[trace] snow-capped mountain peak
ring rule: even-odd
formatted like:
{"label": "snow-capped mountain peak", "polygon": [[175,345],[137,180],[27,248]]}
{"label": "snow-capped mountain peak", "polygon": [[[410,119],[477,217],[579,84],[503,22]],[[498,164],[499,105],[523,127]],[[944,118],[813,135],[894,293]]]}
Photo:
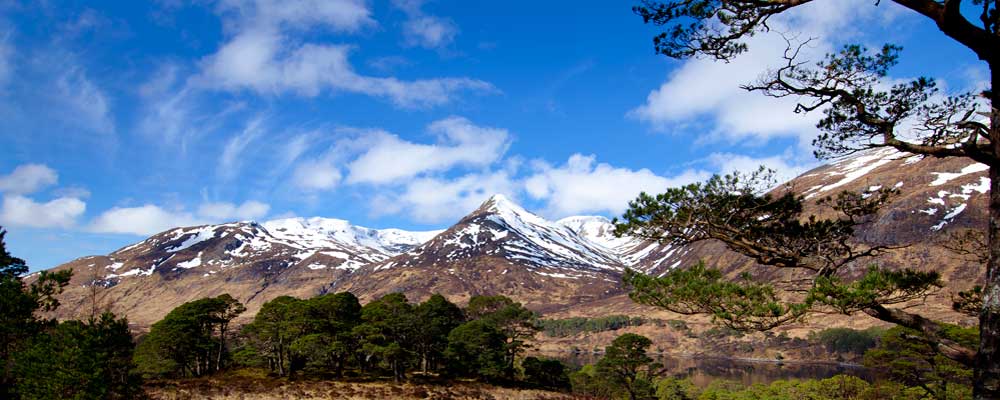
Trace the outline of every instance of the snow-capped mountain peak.
{"label": "snow-capped mountain peak", "polygon": [[527,265],[529,269],[543,275],[557,274],[561,276],[571,277],[584,273],[589,274],[596,270],[607,270],[616,271],[622,268],[616,257],[607,249],[586,239],[564,225],[549,221],[528,211],[502,195],[494,195],[487,200],[475,211],[464,218],[457,224],[426,243],[406,253],[406,261],[392,260],[375,268],[384,269],[396,266],[410,266],[475,259],[482,257],[502,258]]}
{"label": "snow-capped mountain peak", "polygon": [[556,221],[557,224],[563,225],[589,240],[615,252],[620,253],[634,246],[636,239],[629,237],[615,237],[614,232],[615,228],[611,221],[607,218],[602,216],[571,216]]}
{"label": "snow-capped mountain peak", "polygon": [[288,242],[299,248],[320,248],[329,247],[370,248],[387,255],[395,255],[425,242],[442,231],[411,232],[398,229],[387,229],[381,230],[352,225],[346,220],[317,217],[312,218],[289,218],[267,221],[263,225],[266,230],[277,238]]}

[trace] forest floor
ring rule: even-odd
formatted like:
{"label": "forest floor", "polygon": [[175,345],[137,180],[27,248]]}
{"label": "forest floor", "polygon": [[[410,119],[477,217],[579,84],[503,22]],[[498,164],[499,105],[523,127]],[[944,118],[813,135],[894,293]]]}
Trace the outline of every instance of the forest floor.
{"label": "forest floor", "polygon": [[152,400],[188,400],[201,399],[224,400],[309,400],[332,399],[364,400],[373,399],[465,399],[553,400],[584,399],[570,394],[533,389],[503,387],[468,381],[395,383],[388,381],[356,381],[304,379],[291,381],[283,378],[250,376],[245,374],[235,373],[216,377],[151,381],[144,385],[147,393]]}

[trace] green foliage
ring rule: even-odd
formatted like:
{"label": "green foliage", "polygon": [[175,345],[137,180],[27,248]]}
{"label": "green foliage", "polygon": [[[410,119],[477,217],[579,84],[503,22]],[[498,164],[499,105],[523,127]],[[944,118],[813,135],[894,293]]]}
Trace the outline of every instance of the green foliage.
{"label": "green foliage", "polygon": [[796,400],[800,399],[821,400],[860,399],[898,399],[907,398],[903,392],[897,388],[890,391],[870,384],[859,378],[846,375],[839,375],[834,377],[820,380],[779,380],[767,385],[758,384],[747,387],[723,381],[715,381],[699,393],[697,399],[712,400]]}
{"label": "green foliage", "polygon": [[801,318],[808,309],[808,305],[796,303],[789,304],[782,300],[778,293],[770,284],[753,282],[748,278],[733,282],[725,279],[719,270],[706,268],[702,262],[687,269],[674,270],[660,277],[653,277],[628,269],[623,277],[625,284],[631,287],[630,298],[637,303],[656,306],[682,314],[697,314],[706,313],[712,316],[713,320],[731,328],[743,330],[766,330]]}
{"label": "green foliage", "polygon": [[835,198],[827,198],[822,201],[841,214],[836,218],[823,219],[803,214],[803,197],[786,188],[773,195],[767,191],[776,186],[774,172],[763,168],[750,173],[735,173],[723,176],[715,175],[704,182],[673,188],[655,196],[643,193],[630,203],[620,222],[616,221],[616,232],[681,245],[708,240],[718,240],[733,250],[764,264],[782,268],[807,269],[826,277],[844,265],[877,253],[882,247],[867,247],[852,241],[856,225],[867,222],[897,191],[885,189],[863,195],[841,193]]}
{"label": "green foliage", "polygon": [[465,321],[464,313],[461,308],[449,301],[439,294],[435,294],[419,305],[415,309],[417,327],[414,340],[416,350],[420,358],[421,369],[426,373],[430,370],[437,370],[445,349],[448,343],[447,338],[449,333]]}
{"label": "green foliage", "polygon": [[[879,345],[865,353],[864,362],[866,367],[886,374],[889,379],[918,389],[929,397],[937,399],[958,399],[971,397],[972,369],[942,355],[933,348],[933,343],[922,337],[921,332],[897,326],[886,331],[882,336]],[[953,325],[947,325],[942,332],[943,337],[967,346],[975,345],[978,341],[978,330],[971,328],[963,328]]]}
{"label": "green foliage", "polygon": [[940,274],[934,271],[927,272],[910,270],[892,271],[872,265],[863,276],[856,280],[846,283],[836,276],[822,276],[816,278],[814,287],[809,291],[808,302],[817,306],[829,307],[835,311],[847,315],[870,308],[875,305],[892,305],[922,298],[932,289],[943,286],[940,280]]}
{"label": "green foliage", "polygon": [[289,347],[290,359],[301,360],[305,366],[321,370],[332,369],[339,377],[357,346],[357,342],[352,330],[361,322],[362,307],[356,296],[348,292],[339,293],[328,293],[305,301],[302,317],[293,321],[303,325],[302,335],[292,341]]}
{"label": "green foliage", "polygon": [[873,327],[863,330],[856,330],[848,328],[830,328],[817,332],[810,332],[810,339],[822,344],[828,351],[840,353],[852,353],[861,355],[878,344],[878,340],[886,330],[877,327]]}
{"label": "green foliage", "polygon": [[237,352],[242,363],[246,365],[265,365],[282,376],[290,376],[303,368],[313,368],[319,370],[331,369],[339,376],[359,345],[355,331],[362,318],[362,308],[356,296],[347,292],[326,294],[306,300],[285,296],[278,297],[264,304],[252,323],[244,327],[244,339],[243,348]]}
{"label": "green foliage", "polygon": [[616,338],[605,350],[605,355],[597,362],[597,371],[607,383],[627,393],[631,400],[652,398],[655,391],[652,380],[655,375],[655,371],[662,367],[646,354],[652,342],[646,337],[630,333],[626,333]]}
{"label": "green foliage", "polygon": [[477,377],[489,381],[495,381],[511,375],[510,367],[506,361],[506,353],[505,349],[506,337],[495,325],[482,320],[473,320],[457,327],[449,333],[445,356],[448,361],[448,368],[453,375]]}
{"label": "green foliage", "polygon": [[605,355],[594,365],[588,365],[570,375],[569,379],[574,393],[604,398],[627,399],[655,399],[657,390],[655,383],[655,377],[661,366],[646,354],[652,342],[647,338],[630,332],[617,337],[605,350]]}
{"label": "green foliage", "polygon": [[559,360],[551,359],[541,359],[534,357],[526,357],[521,364],[524,376],[524,381],[529,384],[539,387],[558,390],[570,388],[570,383],[566,365]]}
{"label": "green foliage", "polygon": [[[937,158],[957,157],[981,162],[993,168],[1000,166],[1000,149],[995,145],[1000,138],[1000,92],[994,87],[948,96],[940,95],[935,78],[921,77],[902,82],[888,82],[888,70],[898,63],[901,47],[889,44],[874,52],[853,43],[813,64],[799,58],[801,50],[810,46],[811,39],[803,41],[791,38],[783,55],[783,65],[765,72],[757,82],[742,87],[771,97],[795,99],[797,114],[820,110],[824,115],[817,125],[822,133],[813,141],[818,158],[834,158],[877,147]],[[728,61],[748,49],[747,40],[758,32],[768,32],[770,18],[811,1],[695,0],[647,1],[632,9],[645,21],[666,28],[653,39],[658,53],[677,58],[705,56]],[[976,54],[991,69],[991,86],[1000,84],[997,50],[1000,31],[1000,2],[985,0],[959,1],[893,1],[935,24],[943,35]],[[918,295],[920,290],[936,286],[926,277],[915,276],[916,286],[889,284],[869,290],[862,287],[846,287],[839,282],[812,282],[825,286],[818,300],[839,312],[864,311],[883,320],[922,331],[925,336],[947,347],[936,334],[941,325],[901,310],[886,310],[882,304],[868,304],[883,288],[903,297]],[[1000,310],[984,301],[980,313],[981,345],[946,351],[952,358],[977,367],[976,398],[1000,398]],[[987,244],[986,295],[991,295],[999,289],[997,253],[1000,245],[992,240],[997,236],[994,225]],[[975,293],[967,293],[956,301],[956,310],[967,313],[975,310]],[[833,260],[870,255],[872,248],[844,254],[819,254]],[[804,236],[818,244],[854,246],[846,235],[843,241],[827,240],[819,236]],[[816,277],[829,278],[836,276],[837,268],[815,267]],[[751,256],[764,265],[781,266],[782,261]],[[661,223],[654,216],[639,214],[636,219]],[[751,239],[744,251],[761,250]],[[992,208],[989,219],[1000,219],[1000,210]],[[719,225],[724,231],[732,224]]]}
{"label": "green foliage", "polygon": [[[885,382],[869,383],[860,378],[847,375],[839,375],[821,380],[780,380],[767,384],[757,384],[746,386],[737,382],[722,380],[713,381],[703,388],[699,388],[688,379],[664,378],[657,381],[657,398],[661,400],[837,400],[845,399],[862,400],[916,400],[926,398],[921,388],[906,387],[895,382]],[[964,397],[948,397],[956,399],[969,397],[967,390]]]}
{"label": "green foliage", "polygon": [[687,379],[681,379],[670,377],[656,380],[656,397],[660,400],[696,400],[700,392],[699,388]]}
{"label": "green foliage", "polygon": [[733,337],[740,338],[744,336],[744,332],[727,326],[715,326],[707,330],[702,333],[702,336],[710,338],[720,338]]}
{"label": "green foliage", "polygon": [[565,337],[586,332],[598,332],[611,331],[633,326],[642,326],[650,321],[641,317],[631,317],[624,315],[612,315],[610,316],[593,318],[577,317],[562,319],[541,319],[536,322],[538,327],[549,336],[554,337]]}
{"label": "green foliage", "polygon": [[32,338],[54,325],[54,321],[35,315],[39,311],[54,311],[59,304],[55,297],[67,285],[72,274],[72,270],[67,270],[55,272],[43,271],[36,274],[34,282],[29,285],[23,281],[22,277],[29,269],[24,261],[11,255],[6,249],[4,239],[7,232],[0,226],[0,398],[16,398],[17,394],[13,389],[16,375],[12,369],[15,365],[13,356],[24,349]]}
{"label": "green foliage", "polygon": [[246,309],[243,305],[227,294],[212,298],[205,298],[185,303],[173,310],[151,327],[150,333],[143,338],[136,350],[136,361],[142,373],[149,376],[202,376],[222,369],[227,358],[226,338],[228,334],[228,324]]}
{"label": "green foliage", "polygon": [[685,321],[676,319],[672,319],[667,321],[667,325],[676,330],[681,331],[689,331],[690,328]]}
{"label": "green foliage", "polygon": [[414,355],[414,341],[417,335],[417,320],[412,306],[402,293],[394,293],[382,297],[367,304],[362,308],[362,323],[356,331],[360,339],[362,351],[368,360],[376,359],[381,367],[389,369],[395,381],[401,380]]}
{"label": "green foliage", "polygon": [[465,312],[470,319],[478,319],[497,328],[505,336],[505,351],[506,369],[509,379],[513,375],[515,359],[529,347],[526,341],[534,337],[539,328],[536,322],[537,318],[535,314],[518,303],[504,296],[472,296]]}
{"label": "green foliage", "polygon": [[573,393],[599,398],[612,398],[621,392],[608,382],[605,375],[599,373],[595,365],[589,364],[583,366],[580,370],[570,373],[569,377]]}
{"label": "green foliage", "polygon": [[142,396],[140,377],[134,371],[132,338],[126,319],[116,319],[111,313],[105,313],[98,318],[87,322],[66,321],[32,338],[29,344],[16,356],[15,369],[17,391],[22,399],[83,399],[103,400],[130,399]]}
{"label": "green foliage", "polygon": [[[292,377],[299,374],[343,376],[345,372],[375,377],[390,376],[397,381],[405,379],[408,372],[418,368],[425,374],[444,373],[492,381],[513,379],[515,359],[525,348],[524,342],[536,332],[534,313],[503,295],[473,298],[470,314],[477,317],[471,321],[466,321],[466,312],[440,295],[434,295],[419,304],[411,304],[403,294],[392,293],[362,305],[352,293],[327,293],[305,300],[287,296],[277,297],[263,304],[251,323],[243,327],[242,334],[234,343],[232,359],[241,365],[267,369],[280,376]],[[210,298],[181,305],[156,325],[138,346],[136,358],[143,372],[150,375],[167,376],[203,375],[215,370],[202,369],[205,350],[216,357],[224,349],[211,333],[216,332]],[[552,362],[529,361],[534,385],[560,385],[560,372]]]}

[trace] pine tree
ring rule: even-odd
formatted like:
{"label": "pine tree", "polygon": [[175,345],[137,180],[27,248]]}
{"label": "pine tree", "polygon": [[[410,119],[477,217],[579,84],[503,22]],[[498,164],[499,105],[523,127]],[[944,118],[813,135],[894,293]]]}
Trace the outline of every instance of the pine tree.
{"label": "pine tree", "polygon": [[[789,44],[782,67],[766,73],[760,81],[747,84],[744,88],[770,96],[797,98],[796,112],[820,111],[825,115],[818,126],[823,133],[814,142],[819,157],[835,157],[869,148],[890,147],[901,151],[933,157],[963,157],[989,165],[990,188],[988,236],[988,259],[980,312],[980,341],[974,362],[976,398],[1000,398],[1000,90],[1000,2],[988,0],[891,0],[896,4],[934,23],[943,35],[966,48],[986,64],[990,71],[990,88],[980,93],[963,93],[939,100],[937,84],[930,78],[920,77],[904,83],[887,82],[888,70],[898,62],[899,46],[887,45],[872,53],[862,46],[851,44],[817,64],[797,59],[801,48],[809,43]],[[704,56],[727,61],[748,50],[746,39],[758,33],[768,31],[770,18],[809,3],[840,0],[680,0],[664,1],[644,0],[634,10],[645,22],[666,27],[653,39],[657,53],[676,58]],[[919,315],[899,315],[901,321],[920,321]],[[916,130],[903,132],[904,121],[911,121]]]}
{"label": "pine tree", "polygon": [[15,356],[16,386],[21,399],[65,399],[122,400],[142,397],[141,378],[136,374],[133,359],[134,342],[126,320],[116,318],[112,313],[105,313],[86,322],[72,320],[61,323],[32,338],[27,346]]}
{"label": "pine tree", "polygon": [[40,333],[46,328],[54,325],[54,321],[39,317],[36,313],[40,311],[54,311],[59,304],[55,297],[67,285],[72,274],[71,270],[53,272],[43,271],[38,273],[33,283],[29,285],[24,282],[23,275],[29,271],[24,260],[12,256],[6,249],[4,238],[7,232],[0,226],[0,370],[0,398],[17,398],[14,388],[15,376],[15,361],[13,356],[23,349],[31,338]]}

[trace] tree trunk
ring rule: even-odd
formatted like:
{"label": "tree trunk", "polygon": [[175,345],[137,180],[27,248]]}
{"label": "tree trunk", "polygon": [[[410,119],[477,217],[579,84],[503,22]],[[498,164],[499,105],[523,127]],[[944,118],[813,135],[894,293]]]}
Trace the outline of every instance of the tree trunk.
{"label": "tree trunk", "polygon": [[[1000,399],[1000,166],[991,164],[989,173],[991,182],[990,186],[988,239],[989,256],[986,271],[983,294],[983,306],[980,316],[980,346],[977,354],[974,372],[974,399]],[[990,135],[994,155],[1000,155],[1000,109],[1000,96],[997,92],[1000,87],[1000,70],[992,68]]]}
{"label": "tree trunk", "polygon": [[428,350],[427,352],[426,350],[422,352],[422,358],[421,367],[423,375],[427,376],[428,368]]}
{"label": "tree trunk", "polygon": [[284,361],[284,354],[283,341],[279,338],[278,345],[278,360],[279,376],[285,376]]}
{"label": "tree trunk", "polygon": [[222,356],[225,349],[225,342],[227,330],[227,325],[228,324],[224,323],[220,325],[220,338],[219,351],[217,355],[217,358],[215,367],[215,371],[220,371],[221,369]]}

